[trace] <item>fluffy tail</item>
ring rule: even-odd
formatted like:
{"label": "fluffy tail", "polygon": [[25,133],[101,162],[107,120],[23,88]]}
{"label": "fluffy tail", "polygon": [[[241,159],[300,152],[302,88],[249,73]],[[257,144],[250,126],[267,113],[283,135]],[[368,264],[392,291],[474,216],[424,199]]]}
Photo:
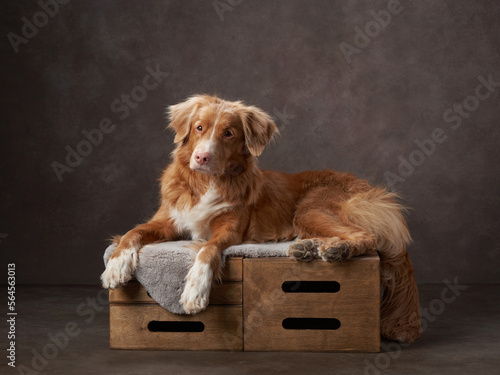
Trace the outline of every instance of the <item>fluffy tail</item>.
{"label": "fluffy tail", "polygon": [[385,293],[381,303],[381,333],[385,338],[404,342],[414,342],[421,334],[418,292],[411,263],[405,246],[412,240],[402,213],[406,209],[395,201],[400,197],[382,188],[373,188],[366,192],[356,194],[343,204],[343,212],[346,218],[352,223],[375,235],[377,240],[377,247],[381,260],[381,283]]}

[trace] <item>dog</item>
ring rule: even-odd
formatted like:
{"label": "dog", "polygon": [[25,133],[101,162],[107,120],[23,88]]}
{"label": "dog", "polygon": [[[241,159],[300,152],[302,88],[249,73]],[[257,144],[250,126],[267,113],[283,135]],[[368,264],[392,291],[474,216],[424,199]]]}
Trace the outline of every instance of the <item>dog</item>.
{"label": "dog", "polygon": [[138,264],[138,251],[148,243],[189,239],[199,242],[197,256],[188,274],[180,302],[187,314],[196,314],[206,309],[213,280],[221,278],[221,252],[230,246],[247,242],[258,243],[295,240],[288,249],[288,255],[295,260],[307,262],[317,258],[325,261],[338,262],[378,250],[381,261],[381,283],[385,292],[381,302],[381,334],[388,339],[412,343],[421,333],[418,292],[406,246],[411,239],[397,195],[380,187],[372,187],[368,182],[348,173],[325,170],[290,174],[258,169],[257,158],[278,132],[277,126],[269,115],[257,107],[245,105],[242,101],[227,101],[210,95],[195,95],[183,102],[168,108],[169,126],[175,133],[174,143],[176,147],[172,154],[172,163],[165,169],[161,178],[161,201],[159,209],[149,221],[136,227],[117,239],[117,245],[101,277],[103,287],[111,289],[118,287],[131,279]]}

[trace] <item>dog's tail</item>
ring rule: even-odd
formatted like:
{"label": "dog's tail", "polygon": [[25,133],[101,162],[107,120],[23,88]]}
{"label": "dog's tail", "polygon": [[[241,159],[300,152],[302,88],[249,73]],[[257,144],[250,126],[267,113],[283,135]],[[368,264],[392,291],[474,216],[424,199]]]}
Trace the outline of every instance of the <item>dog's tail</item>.
{"label": "dog's tail", "polygon": [[362,228],[376,236],[378,250],[381,260],[381,281],[384,291],[384,295],[381,304],[381,333],[386,338],[403,342],[414,342],[421,334],[420,316],[418,292],[414,276],[414,272],[405,246],[412,240],[402,213],[406,209],[397,203],[398,195],[381,188],[372,188],[371,190],[353,195],[343,206],[343,213],[350,222]]}

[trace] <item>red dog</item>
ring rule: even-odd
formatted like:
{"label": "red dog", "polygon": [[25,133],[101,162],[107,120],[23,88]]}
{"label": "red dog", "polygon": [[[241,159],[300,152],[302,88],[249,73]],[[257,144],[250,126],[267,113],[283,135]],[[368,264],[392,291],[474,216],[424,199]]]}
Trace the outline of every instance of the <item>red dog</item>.
{"label": "red dog", "polygon": [[131,230],[121,238],[101,277],[103,288],[115,288],[130,280],[137,266],[139,248],[150,243],[183,239],[204,240],[187,278],[181,301],[186,313],[195,314],[206,308],[213,280],[221,277],[221,252],[229,246],[246,242],[259,243],[297,239],[288,250],[289,257],[306,262],[318,257],[326,261],[339,261],[364,254],[375,249],[379,251],[382,267],[382,281],[385,291],[381,309],[381,331],[386,338],[407,342],[411,342],[421,336],[418,293],[406,247],[410,237],[400,206],[395,202],[396,195],[381,188],[376,188],[350,174],[331,171],[304,172],[291,175],[258,169],[256,160],[278,129],[269,115],[257,108],[204,95],[192,96],[185,102],[169,107],[170,126],[176,133],[174,141],[177,145],[173,155],[173,161],[164,172],[161,181],[161,206],[150,221]]}

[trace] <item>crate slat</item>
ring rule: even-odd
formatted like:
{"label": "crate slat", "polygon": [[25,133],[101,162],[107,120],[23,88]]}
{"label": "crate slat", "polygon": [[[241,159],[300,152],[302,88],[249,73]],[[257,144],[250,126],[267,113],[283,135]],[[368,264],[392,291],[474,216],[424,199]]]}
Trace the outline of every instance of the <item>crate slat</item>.
{"label": "crate slat", "polygon": [[[222,306],[218,305],[210,306],[204,311],[196,315],[177,315],[169,312],[156,304],[110,304],[110,348],[115,349],[168,350],[210,350],[239,351],[243,350],[242,325],[242,305],[237,305]],[[151,332],[148,328],[148,324],[152,321],[167,321],[200,322],[204,324],[204,332]]]}

